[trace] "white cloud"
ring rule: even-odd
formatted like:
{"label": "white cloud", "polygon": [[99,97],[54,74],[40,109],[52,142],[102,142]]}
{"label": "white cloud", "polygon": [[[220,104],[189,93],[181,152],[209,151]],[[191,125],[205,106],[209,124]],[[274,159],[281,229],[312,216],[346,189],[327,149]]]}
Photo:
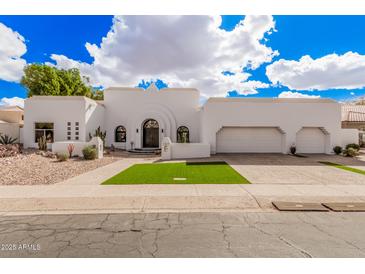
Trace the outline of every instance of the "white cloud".
{"label": "white cloud", "polygon": [[20,81],[21,77],[23,74],[23,69],[26,64],[25,60],[20,57],[25,54],[27,50],[24,39],[19,33],[14,31],[10,28],[1,23],[0,24],[0,79],[2,80],[16,82]]}
{"label": "white cloud", "polygon": [[[225,95],[228,90],[236,90],[242,94],[251,94],[255,92],[255,87],[262,87],[268,85],[257,81],[247,81],[251,74],[241,71],[245,68],[255,69],[264,63],[269,62],[279,53],[273,50],[262,42],[265,34],[269,34],[274,31],[275,23],[272,16],[247,16],[237,25],[233,31],[228,32],[219,28],[221,17],[201,16],[122,16],[114,18],[113,25],[111,29],[103,39],[100,45],[86,43],[86,49],[94,59],[92,64],[84,63],[70,59],[63,55],[52,54],[51,57],[58,67],[65,68],[78,67],[83,74],[90,77],[93,84],[107,87],[115,85],[135,86],[141,79],[148,80],[161,79],[169,84],[169,86],[195,87],[201,90],[203,96],[210,96]],[[227,76],[223,75],[221,71],[231,71],[235,75]]]}
{"label": "white cloud", "polygon": [[318,95],[310,95],[297,92],[287,91],[283,91],[285,92],[281,92],[278,96],[278,98],[308,98],[313,99],[320,98],[320,96]]}
{"label": "white cloud", "polygon": [[365,87],[365,55],[361,55],[353,52],[348,52],[343,55],[332,54],[316,59],[312,59],[309,55],[304,56],[298,61],[281,59],[267,66],[266,70],[266,74],[271,82],[275,84],[279,84],[287,87],[292,90],[316,90],[339,89],[355,89]]}
{"label": "white cloud", "polygon": [[0,105],[11,106],[18,106],[24,108],[24,98],[15,97],[9,98],[5,97],[0,100]]}

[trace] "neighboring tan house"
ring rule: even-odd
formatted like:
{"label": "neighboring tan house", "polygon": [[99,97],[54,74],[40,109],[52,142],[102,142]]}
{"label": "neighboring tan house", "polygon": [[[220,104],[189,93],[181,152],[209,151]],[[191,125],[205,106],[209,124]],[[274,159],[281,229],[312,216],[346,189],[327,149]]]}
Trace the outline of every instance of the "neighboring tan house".
{"label": "neighboring tan house", "polygon": [[342,128],[353,129],[358,129],[359,131],[359,141],[361,145],[365,144],[365,105],[359,105],[343,104],[342,107]]}
{"label": "neighboring tan house", "polygon": [[357,140],[357,134],[355,130],[341,128],[341,105],[335,101],[327,99],[256,98],[210,98],[201,106],[200,101],[200,92],[193,88],[167,88],[159,90],[152,84],[148,89],[115,87],[104,90],[104,101],[100,102],[81,96],[34,96],[25,100],[24,147],[37,147],[37,141],[40,136],[45,136],[51,146],[52,142],[72,143],[89,142],[89,133],[93,133],[99,125],[106,133],[106,145],[124,149],[154,149],[163,147],[163,139],[169,138],[173,143],[190,143],[181,148],[187,155],[199,150],[198,143],[207,146],[211,154],[220,153],[288,153],[293,143],[297,148],[298,153],[332,153],[333,146],[346,144]]}
{"label": "neighboring tan house", "polygon": [[7,135],[17,139],[17,142],[21,142],[20,133],[20,128],[22,128],[24,123],[24,112],[22,108],[17,106],[0,106],[0,134]]}

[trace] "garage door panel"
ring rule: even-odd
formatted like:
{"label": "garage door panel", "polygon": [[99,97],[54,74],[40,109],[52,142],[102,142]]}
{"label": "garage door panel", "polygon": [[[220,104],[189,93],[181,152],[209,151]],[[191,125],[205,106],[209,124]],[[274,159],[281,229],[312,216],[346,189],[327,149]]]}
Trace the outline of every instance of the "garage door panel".
{"label": "garage door panel", "polygon": [[217,152],[220,153],[281,153],[282,139],[282,133],[279,132],[277,128],[256,128],[252,127],[248,128],[232,127],[223,127],[217,134]]}
{"label": "garage door panel", "polygon": [[317,128],[303,128],[297,133],[296,140],[296,144],[297,152],[300,153],[325,153],[325,135],[321,129]]}

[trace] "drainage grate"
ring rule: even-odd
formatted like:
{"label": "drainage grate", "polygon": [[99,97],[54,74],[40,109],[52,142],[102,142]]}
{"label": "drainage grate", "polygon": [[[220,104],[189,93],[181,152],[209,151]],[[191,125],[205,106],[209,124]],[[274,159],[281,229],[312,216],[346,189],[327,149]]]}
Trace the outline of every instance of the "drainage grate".
{"label": "drainage grate", "polygon": [[273,201],[272,203],[278,210],[283,211],[329,211],[329,209],[325,207],[320,203],[313,203],[293,202],[287,202],[277,201]]}
{"label": "drainage grate", "polygon": [[330,209],[334,211],[341,212],[339,211],[356,212],[361,212],[365,211],[365,203],[363,202],[357,202],[351,203],[342,202],[338,203],[323,203],[323,205]]}

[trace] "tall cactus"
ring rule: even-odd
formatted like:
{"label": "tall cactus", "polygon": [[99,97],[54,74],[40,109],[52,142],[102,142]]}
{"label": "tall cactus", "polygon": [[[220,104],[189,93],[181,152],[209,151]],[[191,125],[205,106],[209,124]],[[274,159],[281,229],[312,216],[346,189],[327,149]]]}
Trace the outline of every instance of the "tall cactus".
{"label": "tall cactus", "polygon": [[39,150],[46,151],[47,151],[47,140],[45,135],[41,136],[38,140],[38,146]]}
{"label": "tall cactus", "polygon": [[105,147],[105,141],[106,135],[106,131],[102,132],[104,131],[101,131],[100,125],[95,131],[93,136],[90,132],[89,134],[89,138],[92,139],[92,137],[100,137],[103,142],[103,146]]}

